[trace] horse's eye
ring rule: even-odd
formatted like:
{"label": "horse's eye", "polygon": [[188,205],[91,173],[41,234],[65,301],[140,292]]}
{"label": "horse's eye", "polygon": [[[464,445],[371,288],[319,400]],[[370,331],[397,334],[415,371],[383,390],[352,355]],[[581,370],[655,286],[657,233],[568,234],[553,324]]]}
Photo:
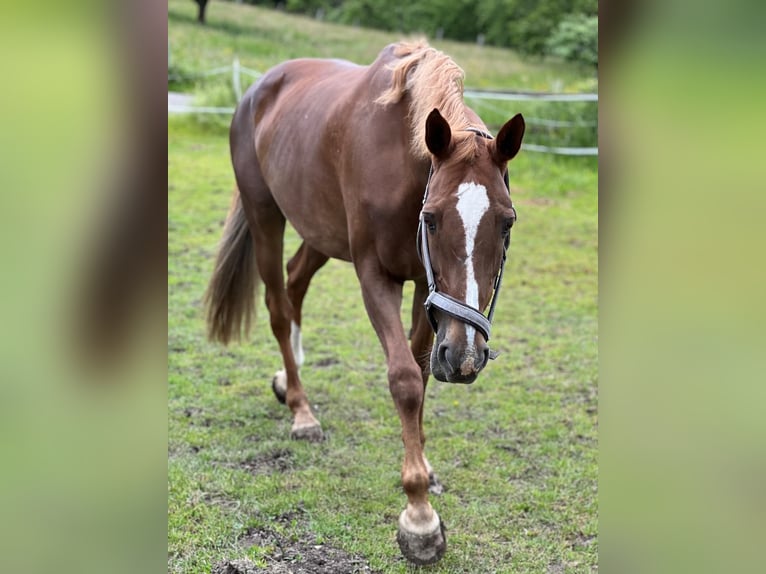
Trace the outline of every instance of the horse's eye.
{"label": "horse's eye", "polygon": [[513,225],[515,221],[515,217],[509,217],[504,220],[502,232],[502,236],[504,237],[508,236]]}
{"label": "horse's eye", "polygon": [[517,214],[515,208],[511,207],[512,212],[510,216],[506,217],[503,223],[502,236],[505,237],[509,236],[510,231],[517,219]]}
{"label": "horse's eye", "polygon": [[436,229],[436,222],[435,218],[433,214],[424,212],[423,214],[423,218],[428,230],[431,234],[435,233]]}

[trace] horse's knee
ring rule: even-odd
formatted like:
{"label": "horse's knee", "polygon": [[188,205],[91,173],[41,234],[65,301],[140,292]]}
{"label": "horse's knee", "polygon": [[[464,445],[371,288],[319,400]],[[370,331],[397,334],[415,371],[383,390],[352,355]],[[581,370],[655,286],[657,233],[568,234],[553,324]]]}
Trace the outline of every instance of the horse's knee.
{"label": "horse's knee", "polygon": [[290,336],[292,313],[290,302],[283,296],[278,297],[271,294],[266,294],[266,304],[269,311],[271,328],[275,336],[279,339]]}
{"label": "horse's knee", "polygon": [[388,374],[390,391],[393,398],[398,407],[404,412],[418,412],[423,404],[424,390],[420,369],[415,365],[402,367],[390,368]]}

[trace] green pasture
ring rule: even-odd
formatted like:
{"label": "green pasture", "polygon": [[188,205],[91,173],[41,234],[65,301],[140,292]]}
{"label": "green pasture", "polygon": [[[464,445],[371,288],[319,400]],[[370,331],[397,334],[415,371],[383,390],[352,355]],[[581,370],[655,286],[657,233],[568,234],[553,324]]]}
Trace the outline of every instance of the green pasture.
{"label": "green pasture", "polygon": [[[396,519],[406,503],[399,476],[403,452],[399,422],[388,389],[382,352],[365,313],[351,264],[331,261],[316,276],[304,305],[304,385],[328,438],[318,445],[289,440],[291,413],[273,398],[269,381],[282,362],[259,296],[259,316],[249,342],[227,348],[206,341],[202,301],[233,187],[226,132],[218,122],[173,116],[168,124],[168,374],[169,378],[168,513],[168,572],[207,573],[221,560],[247,558],[267,568],[279,550],[272,542],[244,543],[253,529],[268,529],[287,540],[306,540],[362,557],[375,572],[407,572],[413,569],[401,559],[395,539]],[[512,572],[597,572],[597,402],[597,165],[594,159],[557,157],[522,152],[510,167],[512,189],[519,216],[493,332],[493,346],[501,353],[472,386],[429,383],[425,411],[428,456],[446,489],[431,501],[447,525],[448,551],[441,563],[422,570],[437,573]],[[319,23],[305,18],[221,2],[210,3],[208,28],[203,30],[191,21],[196,5],[189,0],[169,0],[169,36],[176,65],[192,71],[223,64],[236,52],[244,64],[261,70],[291,55],[334,55],[368,62],[384,44],[396,39],[389,34]],[[514,65],[537,78],[559,77],[575,86],[580,79],[562,64],[525,63],[511,52],[485,48],[486,59],[469,56],[476,47],[445,42],[437,44],[466,69],[468,85],[511,87]],[[298,238],[291,229],[286,239],[288,256],[298,248]],[[407,326],[410,305],[406,297],[403,314]]]}

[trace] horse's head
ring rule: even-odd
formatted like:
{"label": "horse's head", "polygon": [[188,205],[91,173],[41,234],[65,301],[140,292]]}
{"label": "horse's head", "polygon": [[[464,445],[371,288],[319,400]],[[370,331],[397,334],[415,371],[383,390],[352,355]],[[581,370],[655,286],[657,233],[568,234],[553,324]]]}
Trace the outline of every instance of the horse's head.
{"label": "horse's head", "polygon": [[[502,127],[495,140],[486,135],[452,131],[448,123],[437,110],[432,110],[426,121],[426,144],[432,156],[432,169],[421,217],[421,235],[418,240],[424,253],[424,265],[431,265],[433,287],[427,311],[437,336],[431,355],[431,370],[436,379],[447,382],[472,383],[490,358],[488,321],[481,315],[492,299],[511,229],[516,216],[505,180],[507,162],[515,156],[520,148],[525,126],[522,116],[518,113]],[[472,153],[465,154],[465,138],[478,138],[470,142]]]}

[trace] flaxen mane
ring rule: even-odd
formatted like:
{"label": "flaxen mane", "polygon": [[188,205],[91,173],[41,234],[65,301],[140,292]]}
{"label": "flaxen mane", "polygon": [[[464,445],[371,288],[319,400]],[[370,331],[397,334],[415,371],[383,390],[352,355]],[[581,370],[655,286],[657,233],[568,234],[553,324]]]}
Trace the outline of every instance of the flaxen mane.
{"label": "flaxen mane", "polygon": [[389,67],[392,73],[392,86],[375,101],[379,104],[384,105],[399,102],[407,91],[410,96],[410,112],[409,117],[412,128],[412,150],[418,157],[428,157],[429,153],[425,143],[425,126],[427,115],[437,107],[452,129],[455,147],[453,151],[455,159],[469,161],[476,156],[478,150],[473,133],[465,131],[471,124],[465,113],[466,109],[463,99],[463,84],[464,72],[450,57],[431,47],[424,40],[413,42],[401,42],[396,46],[394,55],[399,59]]}

